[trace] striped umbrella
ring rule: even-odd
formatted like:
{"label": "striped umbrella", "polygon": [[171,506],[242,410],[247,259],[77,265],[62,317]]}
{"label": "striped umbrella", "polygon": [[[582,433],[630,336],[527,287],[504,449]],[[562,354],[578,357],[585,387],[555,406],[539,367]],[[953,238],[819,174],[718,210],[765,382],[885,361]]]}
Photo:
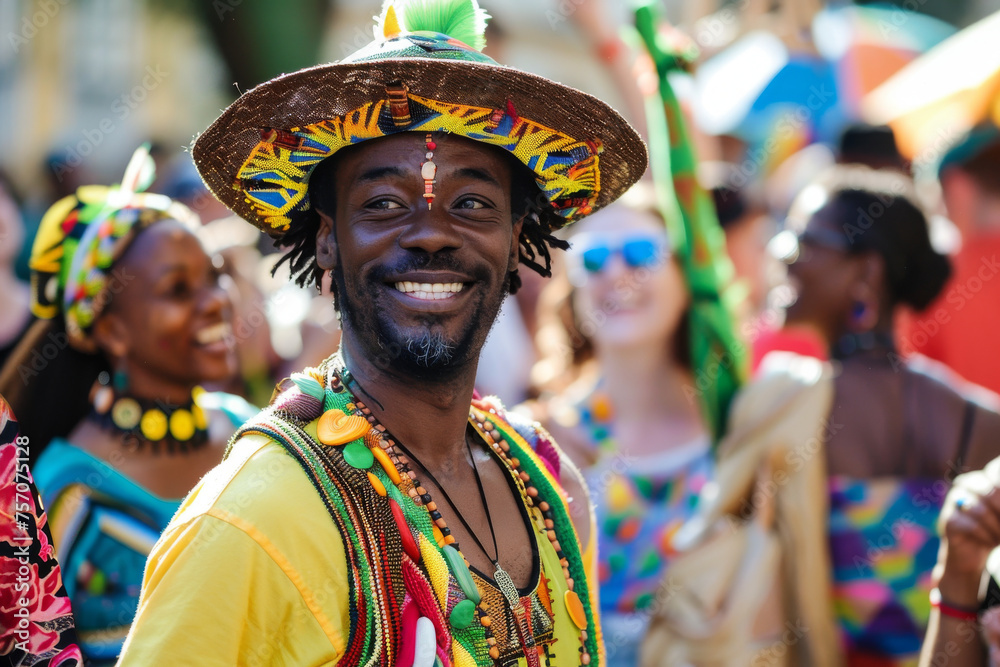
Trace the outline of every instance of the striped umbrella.
{"label": "striped umbrella", "polygon": [[1000,125],[1000,12],[996,12],[950,37],[911,63],[864,99],[863,111],[869,122],[890,124],[896,132],[901,151],[910,158],[918,158],[924,155],[931,158],[973,126],[986,120]]}

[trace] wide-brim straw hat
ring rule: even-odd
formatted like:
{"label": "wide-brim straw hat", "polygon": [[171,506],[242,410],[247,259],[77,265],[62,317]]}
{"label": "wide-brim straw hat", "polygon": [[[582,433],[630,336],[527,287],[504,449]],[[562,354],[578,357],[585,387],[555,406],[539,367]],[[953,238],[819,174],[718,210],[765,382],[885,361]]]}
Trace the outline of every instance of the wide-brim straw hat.
{"label": "wide-brim straw hat", "polygon": [[565,226],[613,202],[641,177],[647,166],[647,151],[637,132],[610,106],[589,94],[536,75],[501,65],[458,38],[462,37],[481,48],[485,17],[473,0],[444,0],[431,20],[410,9],[415,3],[388,5],[376,30],[376,41],[340,62],[318,66],[277,77],[248,91],[232,104],[193,144],[194,161],[209,188],[228,208],[277,239],[309,217],[308,180],[315,166],[338,150],[360,142],[408,131],[447,132],[506,149],[533,172],[543,195],[539,204],[552,207]]}

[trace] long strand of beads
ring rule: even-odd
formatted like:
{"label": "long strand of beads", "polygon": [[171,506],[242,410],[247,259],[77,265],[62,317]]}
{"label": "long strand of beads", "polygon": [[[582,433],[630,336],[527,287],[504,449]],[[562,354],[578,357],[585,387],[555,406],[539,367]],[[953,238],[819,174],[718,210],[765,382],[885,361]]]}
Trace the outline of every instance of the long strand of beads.
{"label": "long strand of beads", "polygon": [[[569,591],[567,605],[571,617],[580,630],[581,643],[580,650],[580,664],[589,665],[592,659],[585,647],[587,636],[585,617],[580,618],[581,612],[579,598],[574,590],[574,581],[569,570],[569,563],[558,541],[554,528],[554,514],[549,504],[541,499],[537,505],[543,516],[546,533],[560,562]],[[475,409],[472,413],[477,429],[484,440],[498,456],[517,474],[519,486],[523,486],[524,492],[523,498],[529,508],[534,506],[539,493],[530,483],[530,476],[521,466],[518,458],[510,455],[510,445],[505,441],[497,428],[484,413]],[[572,607],[569,600],[573,600]]]}
{"label": "long strand of beads", "polygon": [[[380,435],[378,444],[396,468],[401,480],[397,485],[400,490],[411,498],[415,504],[424,506],[428,510],[436,536],[440,534],[439,547],[451,545],[469,568],[468,562],[430,495],[417,479],[416,472],[411,468],[409,458],[396,450],[394,441],[387,436],[385,427],[379,423],[366,405],[355,397],[354,401],[346,406],[349,410],[359,410]],[[476,614],[489,648],[489,654],[492,660],[499,659],[499,649],[492,628],[492,620],[483,599],[476,608]],[[331,387],[341,387],[340,377],[334,372],[331,376]]]}

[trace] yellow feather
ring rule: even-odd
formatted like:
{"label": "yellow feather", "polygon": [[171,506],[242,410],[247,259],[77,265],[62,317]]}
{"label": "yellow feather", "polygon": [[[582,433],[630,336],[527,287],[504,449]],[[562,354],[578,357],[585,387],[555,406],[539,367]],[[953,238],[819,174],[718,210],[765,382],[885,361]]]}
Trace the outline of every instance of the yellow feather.
{"label": "yellow feather", "polygon": [[404,31],[399,21],[394,5],[391,3],[386,6],[382,16],[380,24],[384,39],[388,40],[397,36]]}
{"label": "yellow feather", "polygon": [[440,605],[444,607],[447,600],[449,573],[447,564],[442,556],[432,545],[425,535],[419,534],[419,547],[424,564],[428,572],[431,585]]}
{"label": "yellow feather", "polygon": [[476,662],[470,653],[457,640],[453,639],[452,643],[453,665],[455,667],[476,667]]}

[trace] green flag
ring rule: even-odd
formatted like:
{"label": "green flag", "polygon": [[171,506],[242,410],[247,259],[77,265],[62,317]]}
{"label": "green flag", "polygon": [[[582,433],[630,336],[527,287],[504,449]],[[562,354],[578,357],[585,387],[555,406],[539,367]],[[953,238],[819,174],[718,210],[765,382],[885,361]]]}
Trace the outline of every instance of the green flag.
{"label": "green flag", "polygon": [[676,96],[668,81],[668,72],[680,69],[697,55],[694,45],[657,33],[656,2],[648,2],[636,10],[636,28],[655,65],[659,81],[660,99],[649,95],[646,105],[652,173],[674,251],[686,278],[691,296],[690,319],[690,346],[695,384],[694,389],[716,444],[724,433],[729,406],[747,375],[746,348],[737,337],[729,302],[733,268],[724,248],[725,240],[710,196],[698,183],[696,172],[697,162],[690,136]]}

